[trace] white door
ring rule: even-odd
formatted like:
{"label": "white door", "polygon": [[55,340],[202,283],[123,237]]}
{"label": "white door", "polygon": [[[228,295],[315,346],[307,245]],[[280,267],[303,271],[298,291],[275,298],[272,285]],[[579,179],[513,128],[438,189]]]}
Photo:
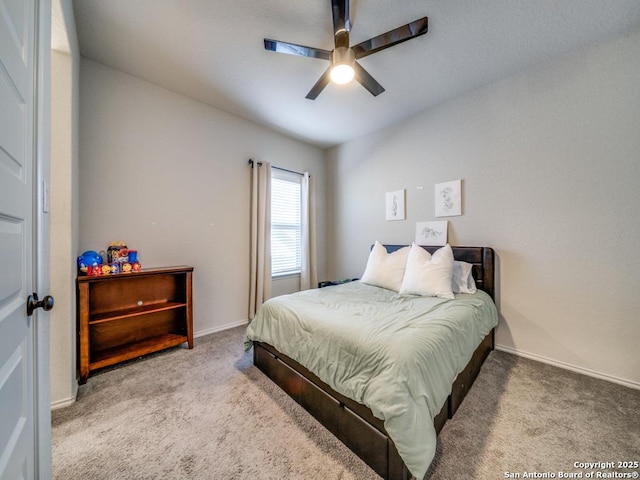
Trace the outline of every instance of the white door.
{"label": "white door", "polygon": [[37,361],[35,318],[26,316],[27,297],[35,290],[34,257],[36,240],[34,210],[36,194],[36,157],[38,150],[38,117],[37,61],[38,41],[38,0],[0,0],[0,413],[0,479],[33,479],[39,474],[38,457],[44,453],[38,451],[39,426],[37,397],[40,393],[36,375]]}

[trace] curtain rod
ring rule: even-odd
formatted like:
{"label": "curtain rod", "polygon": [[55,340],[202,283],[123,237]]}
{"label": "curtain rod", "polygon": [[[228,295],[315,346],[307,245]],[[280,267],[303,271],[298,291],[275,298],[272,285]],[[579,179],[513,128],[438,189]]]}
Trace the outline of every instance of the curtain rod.
{"label": "curtain rod", "polygon": [[[273,166],[271,168],[290,173],[295,174],[302,176],[304,176],[304,173],[299,172],[279,167],[271,165]],[[257,163],[258,165],[262,165],[262,162],[254,162],[254,160],[250,159],[249,159],[247,163],[253,167],[254,163]]]}

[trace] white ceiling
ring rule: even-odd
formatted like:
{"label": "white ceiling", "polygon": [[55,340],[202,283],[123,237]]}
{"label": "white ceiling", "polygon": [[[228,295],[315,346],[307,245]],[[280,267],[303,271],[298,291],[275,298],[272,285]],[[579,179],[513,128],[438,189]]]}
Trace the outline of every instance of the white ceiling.
{"label": "white ceiling", "polygon": [[356,82],[345,86],[329,85],[314,102],[304,97],[328,66],[326,61],[265,51],[262,43],[265,37],[329,50],[333,48],[331,0],[74,0],[75,19],[82,56],[224,110],[269,126],[290,135],[324,147],[339,144],[405,119],[441,102],[517,72],[532,65],[636,28],[640,25],[640,0],[351,0],[352,45],[424,16],[429,16],[429,33],[359,60],[362,66],[387,90],[375,98]]}

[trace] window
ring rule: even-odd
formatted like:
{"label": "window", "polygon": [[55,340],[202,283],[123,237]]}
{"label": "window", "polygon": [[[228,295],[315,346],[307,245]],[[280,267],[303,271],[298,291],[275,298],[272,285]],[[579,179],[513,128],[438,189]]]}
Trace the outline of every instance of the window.
{"label": "window", "polygon": [[299,274],[301,270],[301,179],[300,175],[279,170],[272,168],[271,197],[271,254],[272,276],[279,276]]}

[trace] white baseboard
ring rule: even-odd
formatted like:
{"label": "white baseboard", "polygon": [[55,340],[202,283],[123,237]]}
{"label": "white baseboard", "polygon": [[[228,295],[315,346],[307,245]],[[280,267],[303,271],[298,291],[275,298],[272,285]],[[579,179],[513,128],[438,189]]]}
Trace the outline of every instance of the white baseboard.
{"label": "white baseboard", "polygon": [[241,326],[246,325],[250,322],[246,319],[216,327],[210,329],[202,330],[198,332],[194,332],[194,338],[196,338],[208,335]]}
{"label": "white baseboard", "polygon": [[592,377],[604,380],[631,388],[640,390],[640,383],[624,379],[588,369],[535,354],[521,351],[514,348],[496,344],[495,349],[533,360],[552,365],[561,368]]}
{"label": "white baseboard", "polygon": [[72,405],[75,403],[76,399],[75,397],[70,397],[70,398],[59,400],[51,403],[51,410],[54,410],[67,407]]}
{"label": "white baseboard", "polygon": [[57,400],[51,403],[51,410],[54,410],[67,407],[73,405],[76,401],[78,390],[78,386],[77,382],[73,382],[73,389],[72,396],[68,398]]}

